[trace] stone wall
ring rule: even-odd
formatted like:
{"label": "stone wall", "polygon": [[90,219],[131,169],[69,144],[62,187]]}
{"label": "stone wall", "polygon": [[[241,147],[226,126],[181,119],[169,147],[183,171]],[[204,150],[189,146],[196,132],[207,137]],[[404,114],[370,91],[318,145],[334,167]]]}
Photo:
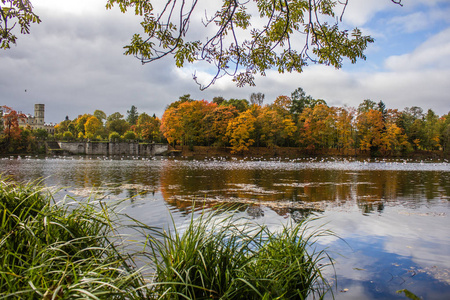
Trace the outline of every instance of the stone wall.
{"label": "stone wall", "polygon": [[168,144],[142,144],[131,142],[62,142],[58,142],[59,147],[63,150],[71,154],[98,155],[102,155],[106,156],[113,155],[140,156],[147,156],[164,155],[168,150]]}

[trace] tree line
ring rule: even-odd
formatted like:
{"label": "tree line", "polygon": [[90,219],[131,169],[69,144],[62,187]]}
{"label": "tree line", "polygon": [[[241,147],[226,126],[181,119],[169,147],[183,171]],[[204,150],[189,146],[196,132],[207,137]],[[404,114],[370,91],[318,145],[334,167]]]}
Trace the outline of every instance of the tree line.
{"label": "tree line", "polygon": [[183,145],[229,146],[235,154],[247,150],[252,146],[265,147],[282,147],[287,146],[304,148],[308,150],[337,149],[344,152],[350,150],[367,151],[374,155],[385,155],[404,154],[416,150],[439,150],[448,151],[450,144],[450,114],[439,116],[430,108],[426,113],[422,108],[414,106],[400,110],[387,108],[383,101],[375,102],[366,98],[357,108],[329,106],[323,99],[315,99],[304,92],[302,88],[298,88],[290,96],[278,96],[272,104],[263,105],[264,94],[253,94],[250,98],[250,102],[244,99],[225,99],[218,96],[210,102],[204,100],[198,101],[189,99],[188,95],[169,105],[161,119],[161,131],[169,143]]}
{"label": "tree line", "polygon": [[[288,96],[280,95],[270,104],[264,104],[264,94],[258,93],[252,94],[249,99],[226,99],[222,97],[216,97],[211,101],[192,99],[188,93],[167,106],[161,119],[156,116],[138,112],[133,104],[125,116],[118,111],[108,116],[103,111],[97,110],[92,114],[83,114],[72,120],[66,119],[55,126],[54,138],[60,140],[121,141],[138,140],[142,142],[166,142],[172,145],[197,146],[230,147],[232,153],[242,153],[253,147],[299,147],[310,151],[336,149],[346,154],[353,150],[366,152],[375,155],[402,155],[418,150],[450,152],[450,113],[440,116],[430,109],[425,112],[422,108],[415,106],[400,110],[387,108],[383,101],[376,102],[368,99],[364,100],[356,107],[339,107],[327,105],[325,100],[312,98],[302,88],[298,88]],[[3,126],[0,140],[3,150],[7,144],[9,150],[32,151],[37,140],[49,138],[45,130],[32,130],[25,128],[19,128],[17,120],[23,117],[11,109],[3,117]]]}

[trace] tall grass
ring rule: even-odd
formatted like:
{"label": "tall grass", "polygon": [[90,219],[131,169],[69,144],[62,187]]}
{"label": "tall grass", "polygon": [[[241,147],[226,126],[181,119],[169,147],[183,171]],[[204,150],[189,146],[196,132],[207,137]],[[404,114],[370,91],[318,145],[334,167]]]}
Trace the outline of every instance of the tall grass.
{"label": "tall grass", "polygon": [[[173,226],[170,230],[155,229],[126,216],[115,214],[114,210],[98,201],[68,201],[55,203],[51,194],[35,183],[19,184],[0,176],[0,299],[242,299],[291,299],[322,298],[331,287],[321,272],[332,261],[323,250],[316,250],[315,242],[321,235],[330,233],[322,230],[310,232],[307,221],[289,224],[274,232],[265,226],[234,217],[231,212],[227,217],[223,211],[205,212],[196,217],[193,212],[186,227]],[[123,232],[124,224],[130,224],[131,228],[146,235],[139,247],[125,243],[119,232]],[[136,266],[135,259],[139,256],[144,259],[146,271]],[[152,269],[150,276],[145,273]]]}
{"label": "tall grass", "polygon": [[0,185],[0,299],[70,299],[74,298],[105,299],[141,299],[146,297],[145,291],[141,289],[147,285],[138,269],[131,266],[132,261],[122,255],[110,238],[116,236],[110,210],[85,202],[77,202],[74,206],[67,203],[54,203],[51,194],[31,183],[25,185],[17,184],[7,178],[1,177]]}
{"label": "tall grass", "polygon": [[321,272],[332,261],[323,250],[316,250],[314,246],[318,237],[329,232],[322,230],[310,232],[307,225],[307,221],[294,224],[290,223],[277,232],[272,232],[265,226],[230,217],[225,217],[211,212],[202,215],[197,219],[193,218],[183,232],[174,229],[165,233],[162,240],[153,240],[151,244],[153,251],[150,256],[156,268],[154,292],[159,296],[171,299],[305,299],[309,296],[321,299],[330,289],[330,285]]}

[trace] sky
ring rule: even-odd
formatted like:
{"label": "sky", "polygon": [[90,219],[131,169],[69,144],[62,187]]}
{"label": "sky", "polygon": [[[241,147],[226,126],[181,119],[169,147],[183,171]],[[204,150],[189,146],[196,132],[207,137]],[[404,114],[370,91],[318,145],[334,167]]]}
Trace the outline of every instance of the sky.
{"label": "sky", "polygon": [[18,36],[17,44],[6,50],[0,50],[0,105],[6,105],[24,113],[34,114],[34,103],[45,103],[46,113],[45,120],[49,123],[58,123],[68,117],[73,120],[79,115],[101,109],[108,115],[118,111],[125,115],[133,104],[139,112],[161,117],[166,107],[184,94],[190,94],[193,99],[210,101],[215,97],[249,99],[251,93],[265,93],[265,103],[271,103],[280,95],[290,95],[298,86],[315,99],[323,99],[331,106],[357,106],[365,99],[384,102],[387,107],[402,110],[406,107],[419,106],[425,110],[432,109],[439,115],[447,114],[450,110],[450,13],[450,0],[403,0],[403,7],[394,4],[389,0],[350,0],[344,15],[342,26],[346,28],[359,27],[365,35],[371,35],[376,41],[365,51],[366,61],[360,60],[355,64],[345,61],[343,67],[338,70],[333,67],[311,64],[301,73],[290,73],[280,74],[275,70],[269,70],[265,76],[256,76],[255,87],[238,88],[229,77],[223,77],[205,91],[201,91],[191,77],[195,71],[198,77],[208,73],[203,65],[189,65],[178,69],[171,57],[144,65],[132,56],[125,56],[123,46],[128,44],[133,34],[140,31],[139,18],[131,14],[122,14],[117,7],[110,10],[105,9],[106,0],[33,0],[33,7],[43,22],[31,25],[31,34]]}

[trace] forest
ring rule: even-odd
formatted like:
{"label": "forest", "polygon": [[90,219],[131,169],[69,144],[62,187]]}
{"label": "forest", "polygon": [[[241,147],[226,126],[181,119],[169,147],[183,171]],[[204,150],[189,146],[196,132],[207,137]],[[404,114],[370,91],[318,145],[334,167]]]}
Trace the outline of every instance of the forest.
{"label": "forest", "polygon": [[32,130],[25,128],[19,128],[17,120],[20,116],[13,110],[3,116],[3,126],[0,141],[2,148],[8,152],[20,151],[25,152],[36,151],[36,141],[48,139],[65,140],[115,141],[166,142],[174,146],[178,145],[191,147],[196,146],[229,147],[232,153],[242,154],[251,147],[298,147],[312,152],[319,150],[336,149],[342,153],[347,153],[351,150],[357,150],[377,156],[405,155],[414,151],[441,151],[449,154],[450,138],[450,113],[440,116],[430,109],[425,112],[420,106],[407,107],[402,110],[387,108],[383,101],[376,102],[368,99],[361,102],[358,107],[340,107],[327,105],[325,100],[315,99],[304,92],[302,88],[298,88],[289,96],[279,96],[270,104],[263,104],[265,96],[260,93],[253,93],[249,99],[226,99],[217,96],[211,101],[191,99],[189,94],[182,96],[167,106],[161,119],[156,116],[138,112],[133,104],[125,116],[118,111],[108,116],[101,110],[97,110],[92,114],[81,115],[73,120],[66,119],[55,126],[55,136],[50,136],[41,130]]}

